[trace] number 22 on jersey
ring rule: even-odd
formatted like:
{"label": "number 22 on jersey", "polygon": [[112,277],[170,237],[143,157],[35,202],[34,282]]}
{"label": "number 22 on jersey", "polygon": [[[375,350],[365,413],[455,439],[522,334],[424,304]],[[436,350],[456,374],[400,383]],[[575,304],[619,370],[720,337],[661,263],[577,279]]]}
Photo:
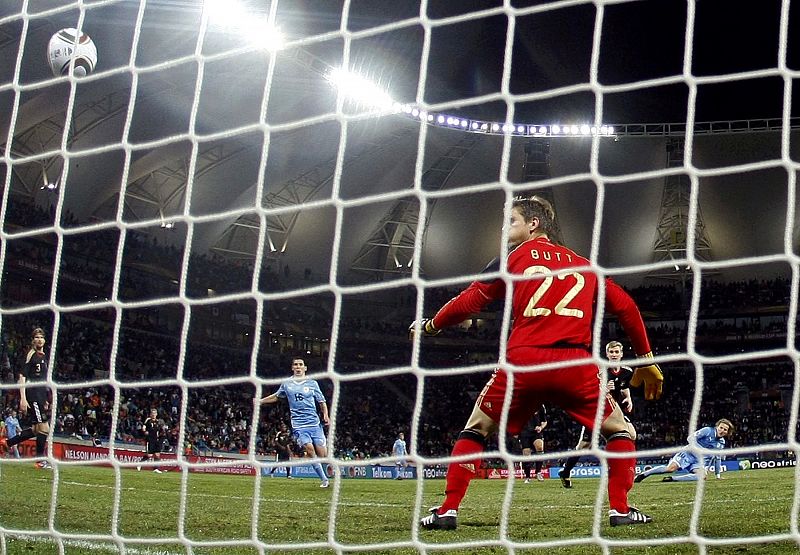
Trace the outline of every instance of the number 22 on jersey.
{"label": "number 22 on jersey", "polygon": [[[543,279],[531,297],[523,313],[524,317],[547,316],[553,313],[560,316],[580,318],[584,316],[583,310],[568,307],[568,304],[581,292],[585,285],[585,280],[584,276],[576,272],[564,273],[554,276],[551,270],[544,266],[536,265],[524,269],[523,276],[544,275]],[[554,279],[563,280],[570,279],[575,281],[572,286],[555,305],[552,309],[541,305],[542,299],[553,284]]]}

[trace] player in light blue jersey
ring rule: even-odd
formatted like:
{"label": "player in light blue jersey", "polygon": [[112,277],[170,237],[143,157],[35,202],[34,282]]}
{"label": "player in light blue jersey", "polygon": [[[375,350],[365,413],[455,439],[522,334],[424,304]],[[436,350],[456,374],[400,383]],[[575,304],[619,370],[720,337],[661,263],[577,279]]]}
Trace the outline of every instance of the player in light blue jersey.
{"label": "player in light blue jersey", "polygon": [[392,453],[395,458],[396,456],[396,470],[395,479],[402,480],[404,476],[404,471],[408,464],[406,458],[408,455],[406,443],[404,439],[404,433],[400,432],[392,447]]}
{"label": "player in light blue jersey", "polygon": [[[707,469],[713,461],[715,466],[715,474],[717,479],[721,479],[721,456],[699,456],[689,450],[683,450],[674,455],[670,460],[668,464],[655,467],[636,476],[635,482],[640,482],[652,475],[673,473],[678,470],[685,470],[688,474],[679,475],[675,477],[669,476],[662,480],[667,482],[690,481],[696,481],[700,478],[707,478]],[[688,438],[688,443],[706,449],[722,450],[726,444],[725,438],[733,434],[734,426],[729,420],[724,418],[717,421],[714,427],[709,426],[696,431],[693,435]]]}
{"label": "player in light blue jersey", "polygon": [[[10,440],[17,436],[22,430],[18,419],[16,410],[12,408],[7,410],[7,415],[4,420],[6,431],[6,436],[8,440]],[[17,445],[14,445],[8,448],[8,454],[10,458],[12,455],[19,460],[20,454]]]}
{"label": "player in light blue jersey", "polygon": [[[303,448],[307,456],[311,458],[317,457],[322,458],[327,456],[326,441],[317,410],[318,405],[322,416],[322,423],[329,424],[329,417],[327,404],[318,384],[315,380],[306,378],[307,368],[303,358],[293,358],[292,363],[293,377],[284,381],[276,392],[260,399],[260,404],[270,404],[275,403],[280,399],[287,399],[290,411],[292,434],[297,444]],[[315,461],[312,465],[321,481],[320,487],[325,488],[329,487],[329,481],[320,463]]]}

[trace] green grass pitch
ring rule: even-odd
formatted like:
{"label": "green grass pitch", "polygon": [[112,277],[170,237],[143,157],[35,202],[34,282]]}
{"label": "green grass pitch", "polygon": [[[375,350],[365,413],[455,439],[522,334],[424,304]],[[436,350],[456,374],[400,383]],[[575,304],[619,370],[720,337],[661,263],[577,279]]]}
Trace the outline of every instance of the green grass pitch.
{"label": "green grass pitch", "polygon": [[[338,488],[320,489],[317,479],[262,478],[258,503],[254,504],[256,478],[223,475],[139,472],[126,468],[117,474],[110,468],[60,465],[58,472],[35,469],[32,464],[2,462],[0,469],[0,552],[11,554],[91,553],[166,554],[255,554],[260,552],[251,538],[258,537],[266,553],[330,553],[343,552],[382,553],[571,553],[670,554],[799,553],[800,548],[790,535],[796,482],[794,469],[758,470],[728,473],[723,480],[707,480],[702,504],[695,504],[696,483],[664,484],[655,477],[633,487],[631,502],[654,517],[652,525],[609,528],[604,495],[602,515],[595,528],[594,515],[599,479],[576,479],[572,490],[563,489],[557,480],[528,484],[514,482],[510,511],[503,519],[502,508],[507,486],[505,481],[474,480],[460,512],[458,531],[448,532],[415,531],[414,514],[418,485],[417,481],[342,480]],[[439,502],[444,485],[443,479],[423,482],[420,512]],[[60,544],[51,536],[36,535],[51,529],[51,518],[54,535],[63,538]],[[118,517],[113,523],[115,502],[119,504]],[[746,543],[735,543],[740,536],[750,536]],[[221,547],[218,542],[235,542]]]}

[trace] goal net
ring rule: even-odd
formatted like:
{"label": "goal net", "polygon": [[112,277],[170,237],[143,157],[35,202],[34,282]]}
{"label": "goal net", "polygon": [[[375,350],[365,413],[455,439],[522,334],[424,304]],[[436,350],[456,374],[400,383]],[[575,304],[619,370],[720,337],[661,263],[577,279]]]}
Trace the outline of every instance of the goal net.
{"label": "goal net", "polygon": [[[652,547],[671,553],[726,553],[752,545],[781,552],[799,543],[794,466],[798,448],[796,144],[797,11],[788,0],[743,7],[722,25],[718,7],[708,2],[379,2],[24,0],[0,6],[0,176],[2,180],[0,275],[0,364],[4,438],[30,425],[18,391],[34,328],[44,329],[48,434],[43,456],[35,438],[10,449],[0,440],[1,552],[244,553],[295,552],[525,552],[547,548],[580,553]],[[490,373],[505,361],[511,306],[499,302],[437,336],[409,340],[408,325],[434,313],[505,252],[512,199],[536,193],[555,207],[559,240],[589,260],[592,273],[624,285],[642,311],[656,358],[666,375],[663,398],[649,401],[633,387],[630,418],[637,430],[637,473],[665,464],[681,449],[703,460],[715,455],[686,438],[725,417],[737,428],[707,480],[663,485],[659,474],[632,488],[630,502],[655,518],[650,526],[608,526],[607,455],[596,433],[565,488],[558,476],[581,431],[558,406],[549,406],[543,453],[502,431],[490,439],[453,531],[423,531],[417,522],[442,500],[452,447]],[[326,455],[309,459],[291,437],[292,417],[285,402],[257,404],[288,380],[299,356],[327,400]],[[601,288],[591,349],[594,362],[606,371],[605,343],[622,341],[626,365],[636,365],[629,339],[607,309]]]}

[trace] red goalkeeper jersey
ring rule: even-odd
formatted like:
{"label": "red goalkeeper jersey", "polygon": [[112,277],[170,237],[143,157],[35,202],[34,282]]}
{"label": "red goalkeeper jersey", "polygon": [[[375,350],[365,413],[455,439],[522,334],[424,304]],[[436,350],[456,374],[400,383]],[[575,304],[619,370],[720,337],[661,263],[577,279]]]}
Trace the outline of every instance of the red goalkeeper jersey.
{"label": "red goalkeeper jersey", "polygon": [[[598,277],[589,268],[589,261],[567,248],[551,243],[547,238],[539,237],[518,245],[508,256],[508,271],[513,277],[512,312],[513,321],[508,344],[509,351],[517,347],[542,347],[575,346],[590,348],[595,311],[598,297]],[[506,282],[500,277],[474,282],[440,309],[433,319],[434,325],[439,328],[457,324],[479,311],[493,300],[504,299],[506,294]],[[605,310],[616,315],[631,341],[635,352],[640,355],[651,351],[641,314],[633,299],[618,285],[610,279],[605,279]],[[499,259],[488,266],[485,272],[498,272]]]}

